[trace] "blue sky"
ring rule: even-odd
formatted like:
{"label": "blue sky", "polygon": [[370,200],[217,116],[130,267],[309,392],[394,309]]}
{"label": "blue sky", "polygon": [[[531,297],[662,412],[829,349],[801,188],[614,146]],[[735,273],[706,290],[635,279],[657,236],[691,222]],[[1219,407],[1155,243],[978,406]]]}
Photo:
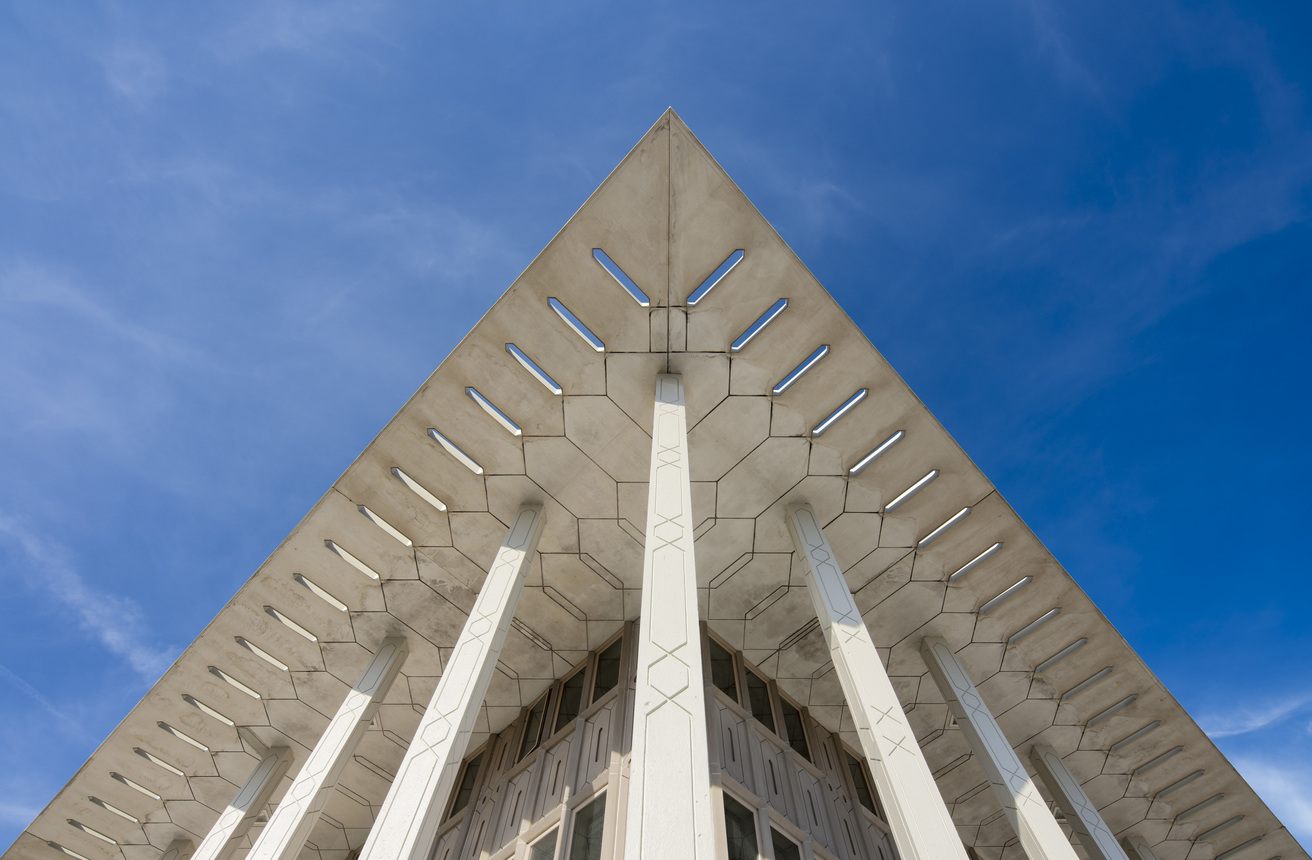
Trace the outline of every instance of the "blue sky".
{"label": "blue sky", "polygon": [[1306,524],[1309,518],[1312,223],[1312,8],[1302,4],[1120,3],[706,4],[396,4],[381,2],[67,5],[19,0],[0,7],[0,698],[0,845],[7,845],[656,118],[671,103],[1185,705],[1306,844],[1312,842],[1312,637]]}

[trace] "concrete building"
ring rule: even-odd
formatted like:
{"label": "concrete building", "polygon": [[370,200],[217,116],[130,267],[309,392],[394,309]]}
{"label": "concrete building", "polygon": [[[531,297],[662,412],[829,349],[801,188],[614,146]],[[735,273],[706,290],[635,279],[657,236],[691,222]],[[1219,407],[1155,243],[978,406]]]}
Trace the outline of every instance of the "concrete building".
{"label": "concrete building", "polygon": [[5,854],[6,860],[467,860],[635,858],[881,860],[1092,858],[1099,860],[1293,860],[1307,855],[671,110],[664,115]]}

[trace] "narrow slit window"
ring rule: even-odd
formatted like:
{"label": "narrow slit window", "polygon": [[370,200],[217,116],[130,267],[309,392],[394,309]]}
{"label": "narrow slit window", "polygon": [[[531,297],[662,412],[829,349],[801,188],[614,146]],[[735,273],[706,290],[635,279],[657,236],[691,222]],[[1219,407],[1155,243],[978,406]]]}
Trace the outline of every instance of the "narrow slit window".
{"label": "narrow slit window", "polygon": [[864,763],[850,754],[845,753],[848,768],[859,803],[865,808],[883,819],[883,812],[867,775]]}
{"label": "narrow slit window", "polygon": [[89,801],[101,808],[119,817],[138,825],[142,824],[139,819],[127,812],[95,796],[88,796]]}
{"label": "narrow slit window", "polygon": [[409,538],[389,522],[365,505],[357,505],[358,512],[387,535],[408,548],[413,545]]}
{"label": "narrow slit window", "polygon": [[312,642],[317,642],[317,636],[278,610],[271,606],[265,605],[264,610],[268,615],[278,621],[289,629]]}
{"label": "narrow slit window", "polygon": [[471,800],[477,781],[483,753],[479,754],[468,760],[463,764],[449,813],[448,818],[453,817],[465,808]]}
{"label": "narrow slit window", "polygon": [[650,298],[624,271],[621,267],[617,264],[601,248],[593,248],[593,256],[596,261],[640,306],[645,308],[650,307]]}
{"label": "narrow slit window", "polygon": [[940,473],[939,469],[933,469],[905,490],[886,505],[884,511],[890,512],[903,505],[939,477]]}
{"label": "narrow slit window", "polygon": [[768,728],[771,732],[775,732],[775,722],[771,702],[771,698],[767,682],[751,670],[746,670],[746,687],[748,702],[752,716]]}
{"label": "narrow slit window", "polygon": [[559,731],[579,716],[582,711],[585,688],[585,671],[580,669],[562,683],[554,730]]}
{"label": "narrow slit window", "polygon": [[739,701],[738,696],[734,660],[732,654],[713,639],[708,639],[708,650],[712,684],[736,702]]}
{"label": "narrow slit window", "polygon": [[1059,615],[1061,611],[1059,607],[1054,607],[1041,615],[1018,630],[1008,638],[1008,645],[1012,645],[1031,634],[1040,627]]}
{"label": "narrow slit window", "polygon": [[622,644],[622,639],[617,639],[597,656],[597,660],[591,701],[596,702],[599,698],[617,686],[619,681]]}
{"label": "narrow slit window", "polygon": [[605,797],[603,791],[585,805],[575,811],[569,849],[569,860],[601,860],[602,855],[605,817]]}
{"label": "narrow slit window", "polygon": [[529,849],[528,860],[554,860],[559,833],[558,828],[554,828],[531,845]]}
{"label": "narrow slit window", "polygon": [[327,548],[348,564],[372,580],[377,581],[381,578],[379,574],[366,564],[331,539],[327,539],[323,542]]}
{"label": "narrow slit window", "polygon": [[213,666],[208,666],[209,672],[213,675],[236,689],[254,699],[260,699],[261,695],[257,691],[234,678],[217,667]]}
{"label": "narrow slit window", "polygon": [[819,437],[844,415],[868,396],[868,389],[862,388],[853,394],[815,427],[811,432],[812,437]]}
{"label": "narrow slit window", "polygon": [[522,436],[522,428],[514,421],[508,415],[474,387],[468,386],[465,390],[466,394],[486,413],[504,429],[513,436],[518,437]]}
{"label": "narrow slit window", "polygon": [[805,729],[804,720],[801,710],[786,699],[781,698],[780,702],[784,726],[790,747],[805,759],[811,761],[811,755]]}
{"label": "narrow slit window", "polygon": [[66,820],[69,825],[93,837],[109,844],[117,846],[118,842],[111,837],[80,822],[70,818]]}
{"label": "narrow slit window", "polygon": [[439,499],[409,475],[398,467],[392,467],[389,472],[412,492],[440,512],[447,512],[447,506]]}
{"label": "narrow slit window", "polygon": [[481,476],[485,470],[477,462],[445,435],[435,428],[429,427],[427,433],[435,441],[449,454],[474,474]]}
{"label": "narrow slit window", "polygon": [[967,506],[952,516],[932,531],[918,542],[918,548],[924,548],[939,538],[952,527],[960,522],[968,516],[971,512],[972,508]]}
{"label": "narrow slit window", "polygon": [[1003,546],[1003,542],[996,542],[977,555],[949,576],[947,581],[950,583],[954,582],[974,569],[998,552]]}
{"label": "narrow slit window", "polygon": [[726,278],[729,274],[745,257],[745,252],[739,249],[732,252],[687,298],[687,305],[691,307],[695,306]]}
{"label": "narrow slit window", "polygon": [[772,388],[772,396],[780,396],[829,353],[830,347],[826,344],[819,347],[791,371]]}
{"label": "narrow slit window", "polygon": [[1080,638],[1070,643],[1045,660],[1035,667],[1034,674],[1042,674],[1052,667],[1073,654],[1088,643],[1088,638]]}
{"label": "narrow slit window", "polygon": [[160,795],[117,772],[110,772],[111,778],[127,787],[153,799],[157,802],[163,800]]}
{"label": "narrow slit window", "polygon": [[348,611],[348,606],[317,584],[310,580],[300,573],[293,573],[293,580],[308,590],[314,595],[339,611],[344,612]]}
{"label": "narrow slit window", "polygon": [[723,796],[725,828],[728,860],[759,860],[754,813],[726,792]]}
{"label": "narrow slit window", "polygon": [[854,477],[859,474],[905,436],[905,430],[898,430],[873,449],[849,469],[849,475]]}
{"label": "narrow slit window", "polygon": [[986,615],[1007,600],[1013,597],[1023,588],[1033,581],[1032,575],[1026,575],[980,606],[978,610],[979,614]]}
{"label": "narrow slit window", "polygon": [[506,343],[505,347],[508,353],[518,361],[520,365],[553,394],[559,396],[563,394],[563,389],[546,371],[514,343]]}
{"label": "narrow slit window", "polygon": [[540,698],[530,709],[526,717],[525,724],[517,760],[521,760],[537,749],[541,742],[550,698],[549,694]]}
{"label": "narrow slit window", "polygon": [[771,828],[771,843],[775,860],[802,860],[799,846],[795,842],[781,834],[777,829]]}
{"label": "narrow slit window", "polygon": [[1113,668],[1109,666],[1101,669],[1097,672],[1070,688],[1060,695],[1059,701],[1064,702],[1077,696],[1086,691],[1098,682],[1105,678],[1113,672]]}
{"label": "narrow slit window", "polygon": [[235,721],[189,694],[183,694],[181,697],[184,702],[216,720],[230,727],[235,727]]}
{"label": "narrow slit window", "polygon": [[605,345],[603,341],[559,300],[550,296],[547,300],[549,306],[565,324],[596,352],[600,353],[605,351]]}
{"label": "narrow slit window", "polygon": [[786,298],[780,298],[740,335],[732,343],[730,347],[731,352],[737,353],[746,347],[750,341],[754,338],[771,322],[788,307],[790,301]]}

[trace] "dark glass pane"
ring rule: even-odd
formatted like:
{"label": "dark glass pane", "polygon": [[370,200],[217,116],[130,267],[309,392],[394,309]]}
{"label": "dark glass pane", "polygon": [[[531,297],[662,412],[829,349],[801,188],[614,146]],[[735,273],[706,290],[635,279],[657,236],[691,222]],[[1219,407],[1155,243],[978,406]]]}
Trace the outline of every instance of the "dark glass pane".
{"label": "dark glass pane", "polygon": [[775,860],[801,860],[801,853],[798,845],[775,830],[771,829],[771,839]]}
{"label": "dark glass pane", "polygon": [[712,684],[735,701],[738,701],[735,674],[732,655],[713,639],[708,639]]}
{"label": "dark glass pane", "polygon": [[578,717],[582,708],[585,678],[585,672],[581,669],[564,682],[561,688],[560,701],[554,731],[558,731]]}
{"label": "dark glass pane", "polygon": [[753,672],[749,670],[746,674],[746,685],[748,697],[748,703],[753,717],[762,723],[771,731],[775,731],[775,723],[771,703],[769,689],[767,683]]}
{"label": "dark glass pane", "polygon": [[845,754],[846,758],[858,800],[865,808],[883,817],[872,792],[863,763],[849,754]]}
{"label": "dark glass pane", "polygon": [[558,837],[558,831],[554,829],[547,834],[532,845],[530,848],[528,860],[553,860],[555,853],[556,845]]}
{"label": "dark glass pane", "polygon": [[604,827],[605,797],[603,793],[595,798],[585,806],[575,811],[570,847],[569,860],[600,860],[602,853],[602,842]]}
{"label": "dark glass pane", "polygon": [[475,787],[481,762],[482,753],[466,762],[463,766],[449,815],[454,815],[468,805]]}
{"label": "dark glass pane", "polygon": [[550,698],[549,694],[540,699],[537,703],[533,705],[527,715],[518,758],[521,759],[537,748],[540,742],[545,715]]}
{"label": "dark glass pane", "polygon": [[801,711],[786,700],[781,698],[780,702],[784,725],[789,743],[793,750],[807,760],[811,760],[810,752]]}
{"label": "dark glass pane", "polygon": [[592,698],[593,702],[597,701],[601,696],[617,686],[619,678],[622,639],[618,639],[598,655]]}
{"label": "dark glass pane", "polygon": [[724,794],[725,824],[727,843],[727,860],[759,860],[756,836],[754,814],[748,809],[726,793]]}

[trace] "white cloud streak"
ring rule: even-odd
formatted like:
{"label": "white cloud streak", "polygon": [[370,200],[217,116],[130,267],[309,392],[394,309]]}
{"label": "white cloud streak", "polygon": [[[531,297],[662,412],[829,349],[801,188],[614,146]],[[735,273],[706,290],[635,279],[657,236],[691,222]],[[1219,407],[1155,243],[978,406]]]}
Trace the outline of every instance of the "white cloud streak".
{"label": "white cloud streak", "polygon": [[54,602],[73,614],[86,632],[101,643],[107,651],[122,659],[145,681],[154,682],[172,662],[172,649],[160,647],[149,641],[142,610],[134,601],[94,589],[76,569],[66,547],[36,532],[12,516],[0,512],[0,545],[8,544],[32,569],[33,575],[21,577],[23,583],[42,592]]}
{"label": "white cloud streak", "polygon": [[1225,712],[1211,713],[1202,716],[1199,722],[1209,736],[1215,739],[1240,736],[1263,730],[1279,723],[1298,713],[1312,702],[1312,694],[1303,694],[1260,706],[1240,708]]}

